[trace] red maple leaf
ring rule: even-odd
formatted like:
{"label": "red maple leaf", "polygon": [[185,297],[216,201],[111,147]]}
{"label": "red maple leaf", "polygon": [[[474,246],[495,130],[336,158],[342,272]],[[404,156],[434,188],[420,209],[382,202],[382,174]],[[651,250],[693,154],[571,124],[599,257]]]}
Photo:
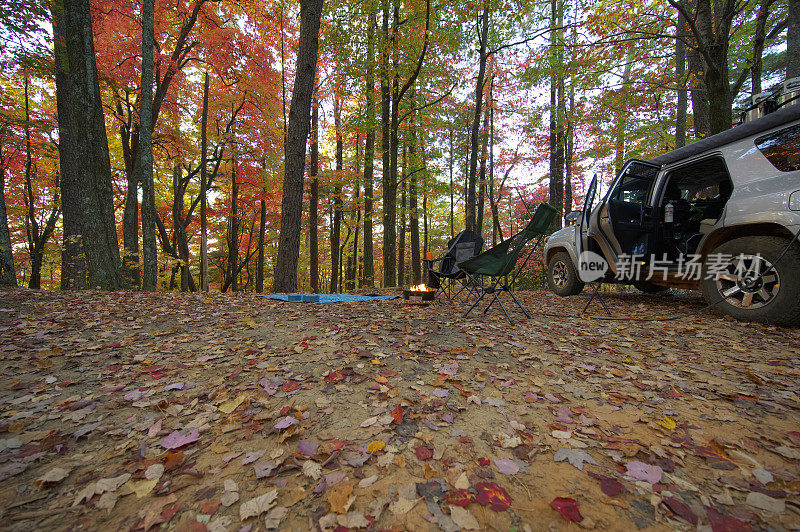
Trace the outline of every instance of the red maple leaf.
{"label": "red maple leaf", "polygon": [[415,453],[417,457],[420,461],[425,461],[433,457],[433,449],[428,446],[423,446],[421,445],[415,448]]}
{"label": "red maple leaf", "polygon": [[332,384],[336,384],[344,380],[345,377],[341,370],[335,370],[324,377],[325,381]]}
{"label": "red maple leaf", "polygon": [[475,500],[475,495],[465,489],[458,489],[453,491],[448,495],[444,501],[446,504],[459,506],[464,507]]}
{"label": "red maple leaf", "polygon": [[714,508],[710,506],[704,506],[710,524],[713,532],[748,532],[752,530],[752,528],[750,524],[729,515],[726,515],[719,512]]}
{"label": "red maple leaf", "polygon": [[475,485],[477,495],[476,499],[482,506],[490,505],[490,508],[495,511],[504,511],[509,508],[512,500],[507,491],[495,483],[489,482],[482,482]]}
{"label": "red maple leaf", "polygon": [[404,413],[402,406],[398,404],[392,411],[391,413],[393,420],[394,424],[398,425],[402,422]]}
{"label": "red maple leaf", "polygon": [[552,508],[559,512],[567,521],[580,522],[584,519],[580,513],[579,508],[580,503],[574,499],[561,497],[556,497],[550,504]]}
{"label": "red maple leaf", "polygon": [[287,392],[291,392],[296,390],[300,388],[300,384],[296,381],[291,380],[284,383],[281,387],[282,391]]}

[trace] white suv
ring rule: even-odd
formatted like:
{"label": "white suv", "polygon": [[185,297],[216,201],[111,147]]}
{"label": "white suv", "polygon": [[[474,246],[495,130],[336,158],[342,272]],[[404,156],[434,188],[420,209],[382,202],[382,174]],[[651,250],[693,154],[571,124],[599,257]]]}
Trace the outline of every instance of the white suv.
{"label": "white suv", "polygon": [[559,296],[578,294],[585,286],[577,269],[592,252],[604,258],[609,268],[602,281],[627,283],[647,292],[670,288],[701,289],[708,304],[738,319],[785,325],[800,325],[800,147],[800,105],[786,105],[768,115],[647,161],[631,160],[623,168],[604,197],[595,206],[596,180],[589,187],[583,210],[567,213],[565,220],[576,224],[553,233],[544,248],[550,288]]}

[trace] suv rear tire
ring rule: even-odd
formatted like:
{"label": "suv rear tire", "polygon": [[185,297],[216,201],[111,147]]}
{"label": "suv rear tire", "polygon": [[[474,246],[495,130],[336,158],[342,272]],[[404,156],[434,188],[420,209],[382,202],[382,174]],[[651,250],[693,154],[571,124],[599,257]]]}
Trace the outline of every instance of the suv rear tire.
{"label": "suv rear tire", "polygon": [[[800,324],[800,247],[793,243],[787,251],[789,239],[777,237],[742,237],[727,242],[714,249],[710,255],[719,253],[730,255],[730,259],[721,265],[724,272],[718,279],[705,279],[710,264],[707,259],[702,282],[702,292],[708,304],[716,304],[715,308],[739,320],[760,322],[774,325],[791,326]],[[772,269],[764,278],[757,278],[755,284],[748,286],[746,277],[767,271],[771,265]],[[776,262],[785,249],[787,252]]]}
{"label": "suv rear tire", "polygon": [[564,297],[578,294],[584,289],[584,284],[578,276],[569,254],[564,250],[553,255],[548,264],[547,277],[548,285],[551,290],[558,295]]}

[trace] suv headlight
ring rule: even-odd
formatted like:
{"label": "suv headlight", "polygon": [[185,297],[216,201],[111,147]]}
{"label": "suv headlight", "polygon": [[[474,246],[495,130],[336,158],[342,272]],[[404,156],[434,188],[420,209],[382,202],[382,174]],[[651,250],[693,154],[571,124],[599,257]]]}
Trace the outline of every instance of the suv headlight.
{"label": "suv headlight", "polygon": [[800,190],[799,190],[792,193],[789,198],[789,209],[793,211],[800,211]]}

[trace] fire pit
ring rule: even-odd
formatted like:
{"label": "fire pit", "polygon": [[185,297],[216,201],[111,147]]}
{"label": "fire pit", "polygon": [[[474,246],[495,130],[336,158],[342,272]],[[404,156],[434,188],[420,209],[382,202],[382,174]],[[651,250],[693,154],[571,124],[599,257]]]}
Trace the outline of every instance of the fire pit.
{"label": "fire pit", "polygon": [[429,290],[424,284],[420,284],[411,287],[411,288],[403,290],[403,299],[414,302],[430,302],[434,300],[436,290]]}

